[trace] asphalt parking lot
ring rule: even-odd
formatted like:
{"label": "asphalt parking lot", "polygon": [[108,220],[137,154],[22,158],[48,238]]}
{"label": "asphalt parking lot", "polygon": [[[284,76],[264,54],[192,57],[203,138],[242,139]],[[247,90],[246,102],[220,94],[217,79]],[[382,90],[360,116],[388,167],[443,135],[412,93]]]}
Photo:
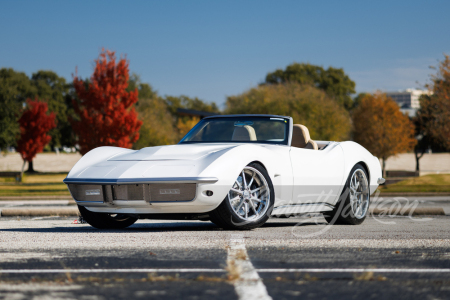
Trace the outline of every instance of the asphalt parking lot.
{"label": "asphalt parking lot", "polygon": [[360,226],[327,226],[323,217],[308,217],[270,220],[264,227],[250,231],[225,231],[208,222],[157,221],[143,220],[127,229],[114,231],[96,230],[85,224],[72,224],[74,217],[62,218],[16,218],[0,217],[0,299],[122,299],[126,298],[241,299],[291,299],[296,298],[333,299],[377,299],[381,298],[412,299],[450,299],[450,216],[390,217],[371,216]]}

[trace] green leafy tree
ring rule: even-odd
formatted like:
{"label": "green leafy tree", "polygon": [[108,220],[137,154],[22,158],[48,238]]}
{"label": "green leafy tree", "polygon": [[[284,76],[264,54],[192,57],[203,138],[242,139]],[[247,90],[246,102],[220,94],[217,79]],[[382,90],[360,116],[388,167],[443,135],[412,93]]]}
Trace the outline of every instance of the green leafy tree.
{"label": "green leafy tree", "polygon": [[208,103],[196,97],[193,98],[183,95],[178,97],[172,96],[166,96],[162,99],[166,104],[170,113],[172,114],[173,118],[173,122],[176,133],[176,140],[180,140],[187,132],[190,129],[199,121],[199,117],[183,116],[179,115],[177,112],[179,108],[186,109],[208,112],[218,113],[219,111],[218,107],[214,102]]}
{"label": "green leafy tree", "polygon": [[273,85],[263,85],[249,90],[240,95],[228,97],[226,104],[226,113],[235,114],[271,114],[284,115],[293,117],[295,124],[302,124],[308,127],[312,139],[325,140],[343,140],[348,138],[351,128],[351,124],[349,114],[343,107],[339,105],[333,100],[323,91],[310,85],[304,85],[293,82]]}
{"label": "green leafy tree", "polygon": [[51,137],[51,141],[50,145],[52,148],[56,146],[59,147],[63,145],[68,146],[72,146],[74,143],[73,138],[72,127],[69,121],[69,116],[73,117],[74,113],[71,101],[72,95],[69,95],[71,85],[67,84],[65,79],[63,77],[59,77],[54,71],[41,70],[32,74],[31,83],[35,88],[35,96],[39,98],[42,101],[47,103],[49,111],[56,114],[57,127],[51,130],[49,134]]}
{"label": "green leafy tree", "polygon": [[[148,83],[143,83],[140,78],[140,76],[134,73],[129,78],[127,90],[128,92],[138,90],[138,99],[152,99],[156,97],[157,97],[157,93],[153,89]],[[139,105],[139,102],[136,104]]]}
{"label": "green leafy tree", "polygon": [[20,130],[18,121],[21,114],[21,110],[25,103],[27,98],[32,97],[35,93],[35,87],[30,82],[30,80],[26,74],[21,72],[17,72],[10,68],[2,68],[0,71],[0,148],[3,149],[9,146],[16,146],[16,137],[20,134]]}
{"label": "green leafy tree", "polygon": [[271,73],[267,74],[265,82],[267,84],[280,84],[290,82],[294,82],[302,84],[308,84],[323,90],[338,103],[347,109],[351,109],[353,105],[351,94],[355,93],[355,84],[344,71],[342,68],[336,68],[330,67],[325,70],[322,66],[318,66],[307,63],[294,63],[287,66],[285,70],[279,69]]}
{"label": "green leafy tree", "polygon": [[194,99],[184,95],[178,97],[174,96],[166,96],[162,99],[166,102],[170,112],[175,116],[178,108],[189,109],[208,112],[220,112],[217,106],[214,102],[208,103],[196,97]]}

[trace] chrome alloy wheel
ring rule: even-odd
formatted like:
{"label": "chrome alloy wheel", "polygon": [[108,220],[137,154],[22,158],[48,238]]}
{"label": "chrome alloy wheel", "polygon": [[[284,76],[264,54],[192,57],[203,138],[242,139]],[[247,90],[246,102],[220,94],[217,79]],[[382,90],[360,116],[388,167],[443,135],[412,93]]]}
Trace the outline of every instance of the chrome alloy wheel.
{"label": "chrome alloy wheel", "polygon": [[256,221],[265,215],[269,207],[270,199],[270,189],[268,184],[261,172],[254,168],[246,166],[236,180],[228,194],[228,200],[235,214],[241,219],[245,221]]}
{"label": "chrome alloy wheel", "polygon": [[356,169],[352,175],[350,182],[350,202],[352,211],[354,216],[358,219],[364,218],[367,212],[369,205],[370,197],[369,186],[367,178],[364,172],[360,169]]}

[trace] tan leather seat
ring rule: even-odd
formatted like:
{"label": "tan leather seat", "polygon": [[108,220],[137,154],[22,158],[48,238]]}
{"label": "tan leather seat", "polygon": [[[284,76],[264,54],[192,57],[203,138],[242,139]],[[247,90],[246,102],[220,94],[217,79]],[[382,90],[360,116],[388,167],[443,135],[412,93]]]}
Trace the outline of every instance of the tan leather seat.
{"label": "tan leather seat", "polygon": [[255,141],[257,140],[256,135],[254,128],[248,125],[243,125],[245,126],[239,126],[235,128],[232,137],[232,141]]}
{"label": "tan leather seat", "polygon": [[318,150],[318,146],[317,143],[312,140],[311,140],[310,136],[309,131],[306,126],[299,124],[294,124],[293,126],[293,130],[291,146],[301,148],[316,150]]}

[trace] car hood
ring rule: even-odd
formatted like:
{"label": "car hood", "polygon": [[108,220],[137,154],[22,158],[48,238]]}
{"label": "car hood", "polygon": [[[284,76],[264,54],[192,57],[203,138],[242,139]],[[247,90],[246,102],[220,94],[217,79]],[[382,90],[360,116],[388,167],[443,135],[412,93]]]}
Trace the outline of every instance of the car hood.
{"label": "car hood", "polygon": [[178,144],[176,145],[150,147],[144,148],[140,150],[117,155],[107,160],[110,161],[156,161],[179,160],[197,160],[209,154],[223,150],[232,148],[238,145],[222,144]]}

